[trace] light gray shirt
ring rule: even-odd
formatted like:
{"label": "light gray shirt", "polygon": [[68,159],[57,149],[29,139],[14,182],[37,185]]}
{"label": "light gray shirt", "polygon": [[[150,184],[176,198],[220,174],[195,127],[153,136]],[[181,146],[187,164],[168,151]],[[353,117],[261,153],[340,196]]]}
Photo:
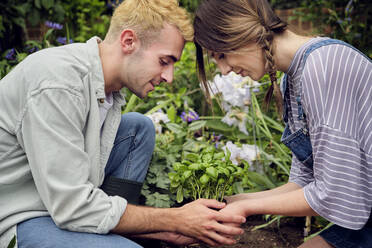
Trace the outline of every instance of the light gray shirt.
{"label": "light gray shirt", "polygon": [[100,137],[100,124],[99,99],[105,99],[103,72],[98,47],[99,38],[94,37],[85,43],[78,43],[42,50],[27,57],[0,81],[0,247],[6,247],[15,232],[17,223],[34,217],[50,215],[58,227],[74,231],[106,234],[117,225],[126,208],[126,200],[117,196],[109,196],[98,188],[104,180],[104,171],[121,118],[121,107],[126,103],[120,92],[114,92],[113,106],[109,109],[102,132]]}
{"label": "light gray shirt", "polygon": [[343,227],[356,230],[363,227],[371,214],[372,198],[372,63],[366,58],[353,49],[343,45],[336,44],[324,46],[315,50],[309,55],[303,68],[300,62],[306,48],[315,42],[326,38],[316,38],[309,41],[297,51],[288,71],[289,92],[291,100],[289,117],[291,130],[297,130],[304,124],[291,116],[298,116],[298,108],[296,97],[300,93],[304,111],[306,115],[313,152],[313,170],[306,167],[293,156],[290,178],[290,181],[303,187],[306,200],[312,209],[328,220]]}

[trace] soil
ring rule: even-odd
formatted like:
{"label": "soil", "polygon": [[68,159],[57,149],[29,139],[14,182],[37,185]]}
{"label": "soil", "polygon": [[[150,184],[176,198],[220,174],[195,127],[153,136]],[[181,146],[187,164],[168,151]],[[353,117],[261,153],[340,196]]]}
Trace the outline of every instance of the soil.
{"label": "soil", "polygon": [[[261,215],[254,216],[247,217],[247,222],[243,226],[245,233],[238,238],[238,242],[234,245],[221,247],[226,248],[294,248],[303,243],[304,238],[303,233],[305,218],[297,218],[289,217],[281,218],[280,223],[276,222],[257,230],[251,230],[256,226],[267,223]],[[175,246],[161,242],[148,241],[140,243],[146,248],[209,248],[209,246],[203,245],[194,245],[186,247]]]}

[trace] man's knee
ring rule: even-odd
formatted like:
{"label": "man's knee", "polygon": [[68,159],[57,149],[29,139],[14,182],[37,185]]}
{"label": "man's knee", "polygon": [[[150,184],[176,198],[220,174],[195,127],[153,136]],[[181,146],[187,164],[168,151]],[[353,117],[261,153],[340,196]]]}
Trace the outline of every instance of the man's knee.
{"label": "man's knee", "polygon": [[119,128],[129,128],[135,130],[135,135],[137,135],[141,134],[142,138],[146,140],[146,141],[149,145],[154,146],[155,142],[155,128],[151,120],[151,119],[144,115],[136,112],[131,112],[122,115],[121,124]]}
{"label": "man's knee", "polygon": [[135,112],[131,112],[129,113],[123,114],[121,119],[121,123],[125,123],[125,126],[133,126],[137,127],[141,130],[146,130],[147,132],[152,133],[155,135],[155,128],[150,118],[142,114]]}

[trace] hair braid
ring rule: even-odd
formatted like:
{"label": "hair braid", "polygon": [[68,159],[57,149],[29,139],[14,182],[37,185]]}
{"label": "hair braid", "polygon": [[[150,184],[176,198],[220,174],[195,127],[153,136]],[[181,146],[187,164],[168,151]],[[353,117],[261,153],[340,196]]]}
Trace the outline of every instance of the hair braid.
{"label": "hair braid", "polygon": [[279,116],[281,116],[283,112],[282,101],[282,95],[279,87],[277,83],[277,79],[276,72],[277,70],[275,64],[273,46],[272,42],[274,34],[271,30],[267,30],[267,28],[263,26],[262,29],[263,29],[261,39],[259,42],[262,48],[266,63],[265,62],[265,67],[269,74],[271,83],[272,83],[267,92],[264,99],[267,109],[271,101],[272,96],[274,95],[275,103]]}

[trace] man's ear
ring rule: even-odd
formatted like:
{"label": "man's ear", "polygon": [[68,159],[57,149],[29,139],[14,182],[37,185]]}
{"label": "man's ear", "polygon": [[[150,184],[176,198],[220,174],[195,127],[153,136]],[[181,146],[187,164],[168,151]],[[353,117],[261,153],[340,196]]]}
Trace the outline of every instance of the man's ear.
{"label": "man's ear", "polygon": [[139,41],[134,30],[128,29],[124,29],[126,30],[123,30],[120,36],[120,41],[121,49],[125,54],[129,54],[136,50],[136,48],[139,44]]}

